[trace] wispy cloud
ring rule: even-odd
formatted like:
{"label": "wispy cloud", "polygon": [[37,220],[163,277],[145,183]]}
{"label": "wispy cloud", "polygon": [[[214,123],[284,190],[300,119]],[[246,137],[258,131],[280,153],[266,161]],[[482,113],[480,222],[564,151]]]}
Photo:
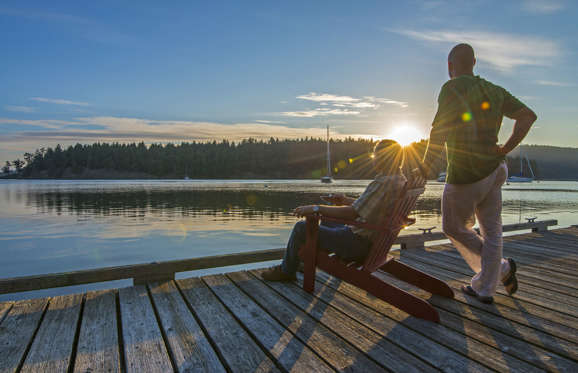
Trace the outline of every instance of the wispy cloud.
{"label": "wispy cloud", "polygon": [[306,118],[320,117],[331,116],[338,116],[359,115],[361,111],[357,111],[345,109],[316,108],[312,110],[299,111],[295,111],[281,112],[280,115],[289,117]]}
{"label": "wispy cloud", "polygon": [[[7,123],[21,125],[41,126],[47,129],[40,131],[25,131],[6,134],[0,139],[0,143],[23,142],[40,144],[60,142],[67,143],[101,141],[115,141],[124,142],[141,141],[150,142],[207,141],[225,139],[236,141],[247,138],[268,139],[272,137],[286,138],[323,137],[325,132],[323,128],[296,128],[283,125],[277,125],[261,123],[246,123],[226,124],[210,122],[172,121],[152,120],[139,118],[119,117],[81,117],[70,121],[46,120],[24,120],[5,118],[0,118],[0,124]],[[94,126],[100,129],[82,129],[83,126]],[[367,137],[364,135],[348,134],[347,136]],[[334,132],[335,137],[341,137],[338,133]]]}
{"label": "wispy cloud", "polygon": [[[323,107],[310,110],[300,111],[292,111],[280,113],[281,115],[295,117],[309,118],[313,117],[335,115],[357,115],[361,113],[360,110],[367,109],[378,109],[382,104],[395,105],[404,108],[409,107],[406,102],[371,96],[365,96],[361,98],[343,95],[338,95],[327,93],[321,93],[311,92],[307,94],[300,95],[295,98],[299,99],[314,102]],[[327,108],[328,105],[338,109]]]}
{"label": "wispy cloud", "polygon": [[297,96],[297,99],[299,99],[317,102],[357,102],[361,100],[359,99],[348,96],[341,96],[332,94],[324,93],[319,94],[314,92],[309,93],[304,95]]}
{"label": "wispy cloud", "polygon": [[10,105],[6,105],[5,107],[4,105],[4,110],[14,112],[30,113],[35,111],[35,109],[34,107],[26,106],[20,106]]}
{"label": "wispy cloud", "polygon": [[90,106],[90,104],[86,102],[82,102],[74,101],[63,99],[57,99],[38,97],[33,97],[29,99],[35,101],[39,102],[56,104],[60,105],[64,105],[85,106]]}
{"label": "wispy cloud", "polygon": [[538,80],[534,83],[545,86],[565,87],[572,87],[576,86],[576,84],[567,82],[563,82],[544,80]]}
{"label": "wispy cloud", "polygon": [[525,0],[523,3],[523,9],[528,12],[532,13],[543,14],[549,14],[554,13],[560,11],[564,8],[564,4],[562,2],[554,0]]}
{"label": "wispy cloud", "polygon": [[256,120],[255,122],[267,124],[286,124],[286,122],[280,121],[264,120]]}
{"label": "wispy cloud", "polygon": [[553,64],[553,60],[561,54],[561,48],[556,42],[538,37],[480,31],[442,30],[389,30],[414,39],[435,43],[456,43],[465,42],[471,44],[475,50],[477,59],[500,71],[509,71],[520,66],[548,66]]}

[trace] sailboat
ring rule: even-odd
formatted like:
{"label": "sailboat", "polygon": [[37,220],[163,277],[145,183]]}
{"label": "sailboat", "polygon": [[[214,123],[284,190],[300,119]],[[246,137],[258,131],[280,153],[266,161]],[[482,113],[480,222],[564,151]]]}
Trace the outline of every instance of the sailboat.
{"label": "sailboat", "polygon": [[321,178],[321,182],[324,183],[332,183],[333,179],[331,175],[331,170],[330,151],[329,130],[329,126],[327,126],[327,174]]}
{"label": "sailboat", "polygon": [[[520,175],[518,176],[513,175],[513,176],[508,177],[507,182],[510,183],[514,182],[515,183],[529,183],[534,181],[535,177],[534,173],[532,169],[531,164],[529,160],[525,154],[523,158],[521,154],[520,155]],[[531,175],[531,177],[527,177],[523,176],[523,160],[525,159],[528,165]]]}

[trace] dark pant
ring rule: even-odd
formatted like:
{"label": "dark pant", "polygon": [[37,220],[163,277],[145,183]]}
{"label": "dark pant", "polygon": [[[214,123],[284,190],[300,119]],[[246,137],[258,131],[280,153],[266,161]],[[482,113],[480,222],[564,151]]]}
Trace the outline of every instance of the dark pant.
{"label": "dark pant", "polygon": [[[369,252],[372,242],[367,238],[353,233],[349,227],[345,225],[332,223],[323,223],[319,225],[318,242],[318,247],[334,253],[345,260],[351,260],[362,261]],[[298,255],[299,248],[304,245],[306,238],[306,221],[303,220],[296,223],[291,233],[283,261],[281,267],[286,274],[292,274],[297,272],[298,266],[300,259]]]}

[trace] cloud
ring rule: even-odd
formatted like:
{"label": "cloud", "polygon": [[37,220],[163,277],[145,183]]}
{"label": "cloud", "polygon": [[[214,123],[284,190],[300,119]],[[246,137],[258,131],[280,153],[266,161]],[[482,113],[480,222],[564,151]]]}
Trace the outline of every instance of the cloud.
{"label": "cloud", "polygon": [[341,96],[330,94],[324,93],[318,94],[314,92],[309,93],[304,95],[297,96],[298,99],[306,100],[310,101],[319,102],[357,102],[361,100],[359,99],[348,96]]}
{"label": "cloud", "polygon": [[[302,111],[291,111],[279,113],[284,116],[307,118],[335,115],[357,115],[361,113],[359,110],[364,109],[377,109],[383,104],[396,105],[403,108],[408,107],[408,103],[404,102],[371,96],[367,96],[360,98],[350,96],[334,95],[336,94],[311,92],[306,94],[295,97],[298,99],[315,102],[324,107]],[[327,108],[327,106],[331,106],[335,108],[344,108],[342,109],[335,109]]]}
{"label": "cloud", "polygon": [[256,120],[255,122],[267,124],[286,124],[286,122],[279,121],[263,120]]}
{"label": "cloud", "polygon": [[565,87],[573,87],[577,85],[573,83],[564,82],[561,82],[545,80],[538,80],[534,82],[537,84],[546,86]]}
{"label": "cloud", "polygon": [[331,116],[336,115],[336,116],[359,115],[361,112],[352,110],[342,109],[337,109],[317,108],[317,109],[302,111],[295,111],[281,112],[280,115],[289,117],[308,118],[318,117]]}
{"label": "cloud", "polygon": [[64,105],[85,106],[90,106],[90,104],[85,102],[81,102],[73,101],[62,99],[55,99],[39,97],[33,97],[29,99],[35,101],[39,102],[56,104],[60,105]]}
{"label": "cloud", "polygon": [[407,102],[400,101],[388,99],[386,98],[382,98],[370,96],[365,96],[364,98],[372,102],[382,103],[383,104],[396,105],[402,108],[406,108],[409,106]]}
{"label": "cloud", "polygon": [[549,14],[557,12],[563,9],[564,7],[562,3],[558,1],[554,0],[525,0],[523,4],[523,9],[530,13],[545,14]]}
{"label": "cloud", "polygon": [[68,125],[73,125],[79,123],[76,121],[52,120],[51,119],[43,120],[34,120],[20,119],[4,118],[0,118],[0,124],[11,124],[27,126],[33,126],[50,129],[60,129]]}
{"label": "cloud", "polygon": [[427,42],[453,44],[463,42],[471,44],[475,50],[477,59],[500,71],[506,72],[521,66],[548,66],[552,64],[554,59],[561,54],[561,48],[556,42],[543,38],[531,36],[525,36],[482,31],[442,30],[437,31],[429,30],[388,30],[417,40],[422,40]]}
{"label": "cloud", "polygon": [[34,107],[24,106],[6,105],[5,107],[4,105],[4,110],[13,112],[17,112],[30,113],[35,111],[35,109]]}
{"label": "cloud", "polygon": [[[141,118],[119,117],[81,117],[71,121],[45,120],[23,120],[0,118],[0,124],[5,123],[24,125],[43,126],[46,130],[39,131],[27,131],[7,133],[0,139],[0,143],[26,142],[43,143],[66,142],[70,143],[77,142],[111,141],[128,142],[136,141],[155,142],[182,141],[208,141],[226,139],[233,141],[237,141],[248,138],[267,139],[271,137],[288,138],[323,137],[325,133],[323,128],[297,128],[279,125],[260,123],[246,123],[226,124],[210,122],[175,121],[150,120]],[[79,129],[74,127],[95,126],[100,129]],[[363,135],[351,135],[346,136],[353,136],[366,137]],[[335,137],[340,137],[337,132]]]}

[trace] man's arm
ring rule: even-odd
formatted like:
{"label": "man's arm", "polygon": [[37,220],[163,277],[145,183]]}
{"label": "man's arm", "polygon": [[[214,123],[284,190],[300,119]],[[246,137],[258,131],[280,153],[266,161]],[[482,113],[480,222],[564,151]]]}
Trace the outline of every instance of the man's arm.
{"label": "man's arm", "polygon": [[450,128],[456,120],[457,107],[458,101],[455,93],[452,89],[449,83],[445,83],[441,90],[438,99],[438,109],[434,118],[430,135],[423,159],[419,166],[423,176],[427,179],[432,163],[437,159],[441,159],[448,133]]}
{"label": "man's arm", "polygon": [[529,131],[533,123],[536,121],[537,117],[535,113],[530,109],[526,107],[524,107],[510,115],[506,115],[510,118],[515,120],[513,131],[510,137],[505,144],[497,149],[498,153],[503,155],[507,154],[517,147],[525,137]]}
{"label": "man's arm", "polygon": [[[341,219],[352,220],[356,219],[358,215],[357,211],[351,206],[337,206],[319,205],[319,213],[324,216],[329,217],[337,218]],[[308,205],[306,206],[299,206],[294,210],[294,214],[299,217],[311,215],[315,212],[313,210],[315,205]]]}

